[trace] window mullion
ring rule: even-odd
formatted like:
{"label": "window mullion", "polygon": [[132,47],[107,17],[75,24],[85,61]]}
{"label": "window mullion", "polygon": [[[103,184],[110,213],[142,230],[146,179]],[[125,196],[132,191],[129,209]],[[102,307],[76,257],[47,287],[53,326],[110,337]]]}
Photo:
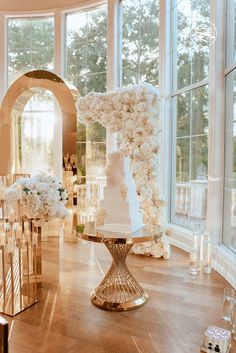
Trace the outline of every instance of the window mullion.
{"label": "window mullion", "polygon": [[54,72],[60,76],[65,77],[65,34],[66,28],[64,31],[65,25],[65,14],[60,11],[56,11],[54,15]]}
{"label": "window mullion", "polygon": [[211,44],[210,49],[209,83],[209,124],[208,147],[208,188],[207,201],[208,199],[207,216],[208,226],[213,236],[215,243],[222,243],[222,221],[223,199],[224,157],[224,74],[224,63],[225,59],[224,36],[225,12],[225,6],[224,1],[216,2],[212,0],[210,2],[210,21],[217,29],[217,35],[215,41]]}
{"label": "window mullion", "polygon": [[109,0],[108,3],[108,39],[107,52],[108,58],[107,63],[108,61],[107,74],[107,86],[108,90],[112,90],[120,86],[121,81],[120,77],[121,61],[121,34],[122,30],[121,17],[121,5],[119,0]]}
{"label": "window mullion", "polygon": [[170,30],[171,24],[171,0],[166,0],[166,2],[160,1],[160,10],[159,33],[159,85],[161,100],[161,107],[160,112],[162,119],[162,131],[163,131],[161,143],[163,147],[162,149],[161,164],[162,175],[164,195],[164,199],[166,200],[168,212],[167,215],[168,221],[170,220],[170,216],[171,210],[170,208],[172,204],[170,199],[171,191],[170,192],[171,184],[171,153],[172,145],[170,144],[171,138],[171,96],[170,98],[171,90],[171,38],[172,38]]}
{"label": "window mullion", "polygon": [[[119,0],[108,0],[108,22],[107,57],[107,90],[113,90],[120,86],[121,82],[121,37],[122,33],[121,12],[121,4]],[[118,148],[117,145],[117,134],[113,134],[107,131],[107,152]]]}
{"label": "window mullion", "polygon": [[197,82],[188,86],[182,88],[178,90],[171,93],[172,98],[173,97],[189,91],[191,91],[195,89],[203,86],[208,84],[210,80],[206,79],[205,80]]}

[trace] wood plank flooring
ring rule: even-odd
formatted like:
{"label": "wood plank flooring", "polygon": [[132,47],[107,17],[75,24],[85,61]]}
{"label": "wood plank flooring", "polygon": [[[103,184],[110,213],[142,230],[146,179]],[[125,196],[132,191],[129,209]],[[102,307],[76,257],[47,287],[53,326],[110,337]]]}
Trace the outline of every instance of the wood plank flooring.
{"label": "wood plank flooring", "polygon": [[[92,289],[100,282],[110,263],[110,257],[103,244],[95,244],[83,241],[76,243],[65,243],[62,239],[51,237],[48,241],[43,243],[43,286],[38,303],[12,319],[7,318],[10,322],[10,353],[169,353],[198,353],[205,329],[212,324],[227,328],[227,324],[221,319],[222,311],[221,301],[223,289],[229,285],[220,275],[213,271],[211,275],[201,275],[195,279],[191,279],[188,275],[188,255],[182,251],[173,247],[171,260],[163,260],[134,255],[129,255],[128,260],[129,266],[136,278],[151,296],[146,305],[138,309],[124,313],[103,311],[93,306],[90,301],[89,296]],[[234,343],[230,353],[236,353],[236,344]]]}

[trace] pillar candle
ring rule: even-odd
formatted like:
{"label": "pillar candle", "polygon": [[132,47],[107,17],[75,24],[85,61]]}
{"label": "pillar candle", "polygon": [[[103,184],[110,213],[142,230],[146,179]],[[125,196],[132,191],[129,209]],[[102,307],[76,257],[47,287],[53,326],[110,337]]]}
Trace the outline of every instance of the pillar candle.
{"label": "pillar candle", "polygon": [[6,242],[6,234],[3,232],[1,232],[0,235],[0,246],[5,246]]}
{"label": "pillar candle", "polygon": [[22,201],[22,186],[18,184],[17,186],[18,192],[18,200]]}
{"label": "pillar candle", "polygon": [[5,198],[5,188],[4,187],[0,187],[0,200],[4,200]]}
{"label": "pillar candle", "polygon": [[32,241],[33,245],[37,246],[38,244],[38,234],[34,232],[33,234],[33,238]]}
{"label": "pillar candle", "polygon": [[5,223],[4,226],[5,233],[6,232],[10,232],[10,230],[11,228],[9,223]]}
{"label": "pillar candle", "polygon": [[14,226],[14,230],[16,235],[16,239],[20,240],[22,235],[22,229],[19,223],[15,223]]}
{"label": "pillar candle", "polygon": [[15,242],[13,237],[12,236],[8,238],[8,242],[7,249],[9,253],[13,253],[15,249]]}
{"label": "pillar candle", "polygon": [[30,241],[30,233],[29,229],[25,229],[24,235],[25,237],[25,241],[28,242]]}
{"label": "pillar candle", "polygon": [[9,218],[10,222],[14,222],[15,220],[15,215],[14,210],[12,207],[10,210]]}

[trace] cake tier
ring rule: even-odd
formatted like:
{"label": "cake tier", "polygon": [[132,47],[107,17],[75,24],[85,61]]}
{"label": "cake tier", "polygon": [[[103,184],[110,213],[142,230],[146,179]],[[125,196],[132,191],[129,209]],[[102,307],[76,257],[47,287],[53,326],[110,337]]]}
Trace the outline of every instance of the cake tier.
{"label": "cake tier", "polygon": [[105,210],[104,225],[97,229],[103,231],[117,231],[133,233],[140,229],[144,226],[142,222],[142,214],[140,208],[140,204],[136,194],[135,185],[133,181],[129,163],[129,157],[122,157],[118,151],[107,156],[109,160],[108,169],[107,185],[104,190],[104,199],[100,202],[100,207]]}
{"label": "cake tier", "polygon": [[120,213],[128,215],[129,213],[129,204],[127,201],[123,202],[120,202],[116,200],[118,199],[113,199],[107,200],[109,199],[105,199],[100,201],[100,207],[106,210],[106,214],[107,212],[108,214],[111,212],[115,214],[116,213]]}
{"label": "cake tier", "polygon": [[111,214],[107,214],[105,218],[105,223],[116,223],[133,224],[138,224],[142,225],[142,219],[141,214],[137,215],[137,217],[130,217],[128,213],[124,214],[114,213],[109,213]]}

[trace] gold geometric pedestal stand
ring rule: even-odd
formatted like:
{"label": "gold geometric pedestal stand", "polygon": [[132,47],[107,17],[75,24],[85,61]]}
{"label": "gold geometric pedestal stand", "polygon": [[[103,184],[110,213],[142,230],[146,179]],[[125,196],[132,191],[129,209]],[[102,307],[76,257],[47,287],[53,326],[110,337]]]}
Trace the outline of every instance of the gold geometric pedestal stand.
{"label": "gold geometric pedestal stand", "polygon": [[148,295],[138,283],[129,270],[126,264],[126,258],[133,244],[123,244],[121,239],[115,243],[108,240],[104,240],[104,243],[113,257],[112,265],[101,283],[91,294],[91,300],[94,305],[103,309],[118,311],[125,311],[140,307],[146,303],[148,299]]}
{"label": "gold geometric pedestal stand", "polygon": [[90,222],[85,226],[84,233],[77,233],[78,237],[85,240],[102,243],[107,247],[112,257],[112,263],[110,268],[102,281],[96,289],[91,292],[91,300],[94,305],[102,309],[114,311],[125,311],[135,309],[145,304],[149,298],[148,295],[132,275],[127,266],[126,262],[126,258],[134,243],[139,243],[153,240],[153,237],[145,235],[145,229],[141,230],[136,234],[118,234],[113,233],[105,234],[100,234],[95,232],[93,222]]}

